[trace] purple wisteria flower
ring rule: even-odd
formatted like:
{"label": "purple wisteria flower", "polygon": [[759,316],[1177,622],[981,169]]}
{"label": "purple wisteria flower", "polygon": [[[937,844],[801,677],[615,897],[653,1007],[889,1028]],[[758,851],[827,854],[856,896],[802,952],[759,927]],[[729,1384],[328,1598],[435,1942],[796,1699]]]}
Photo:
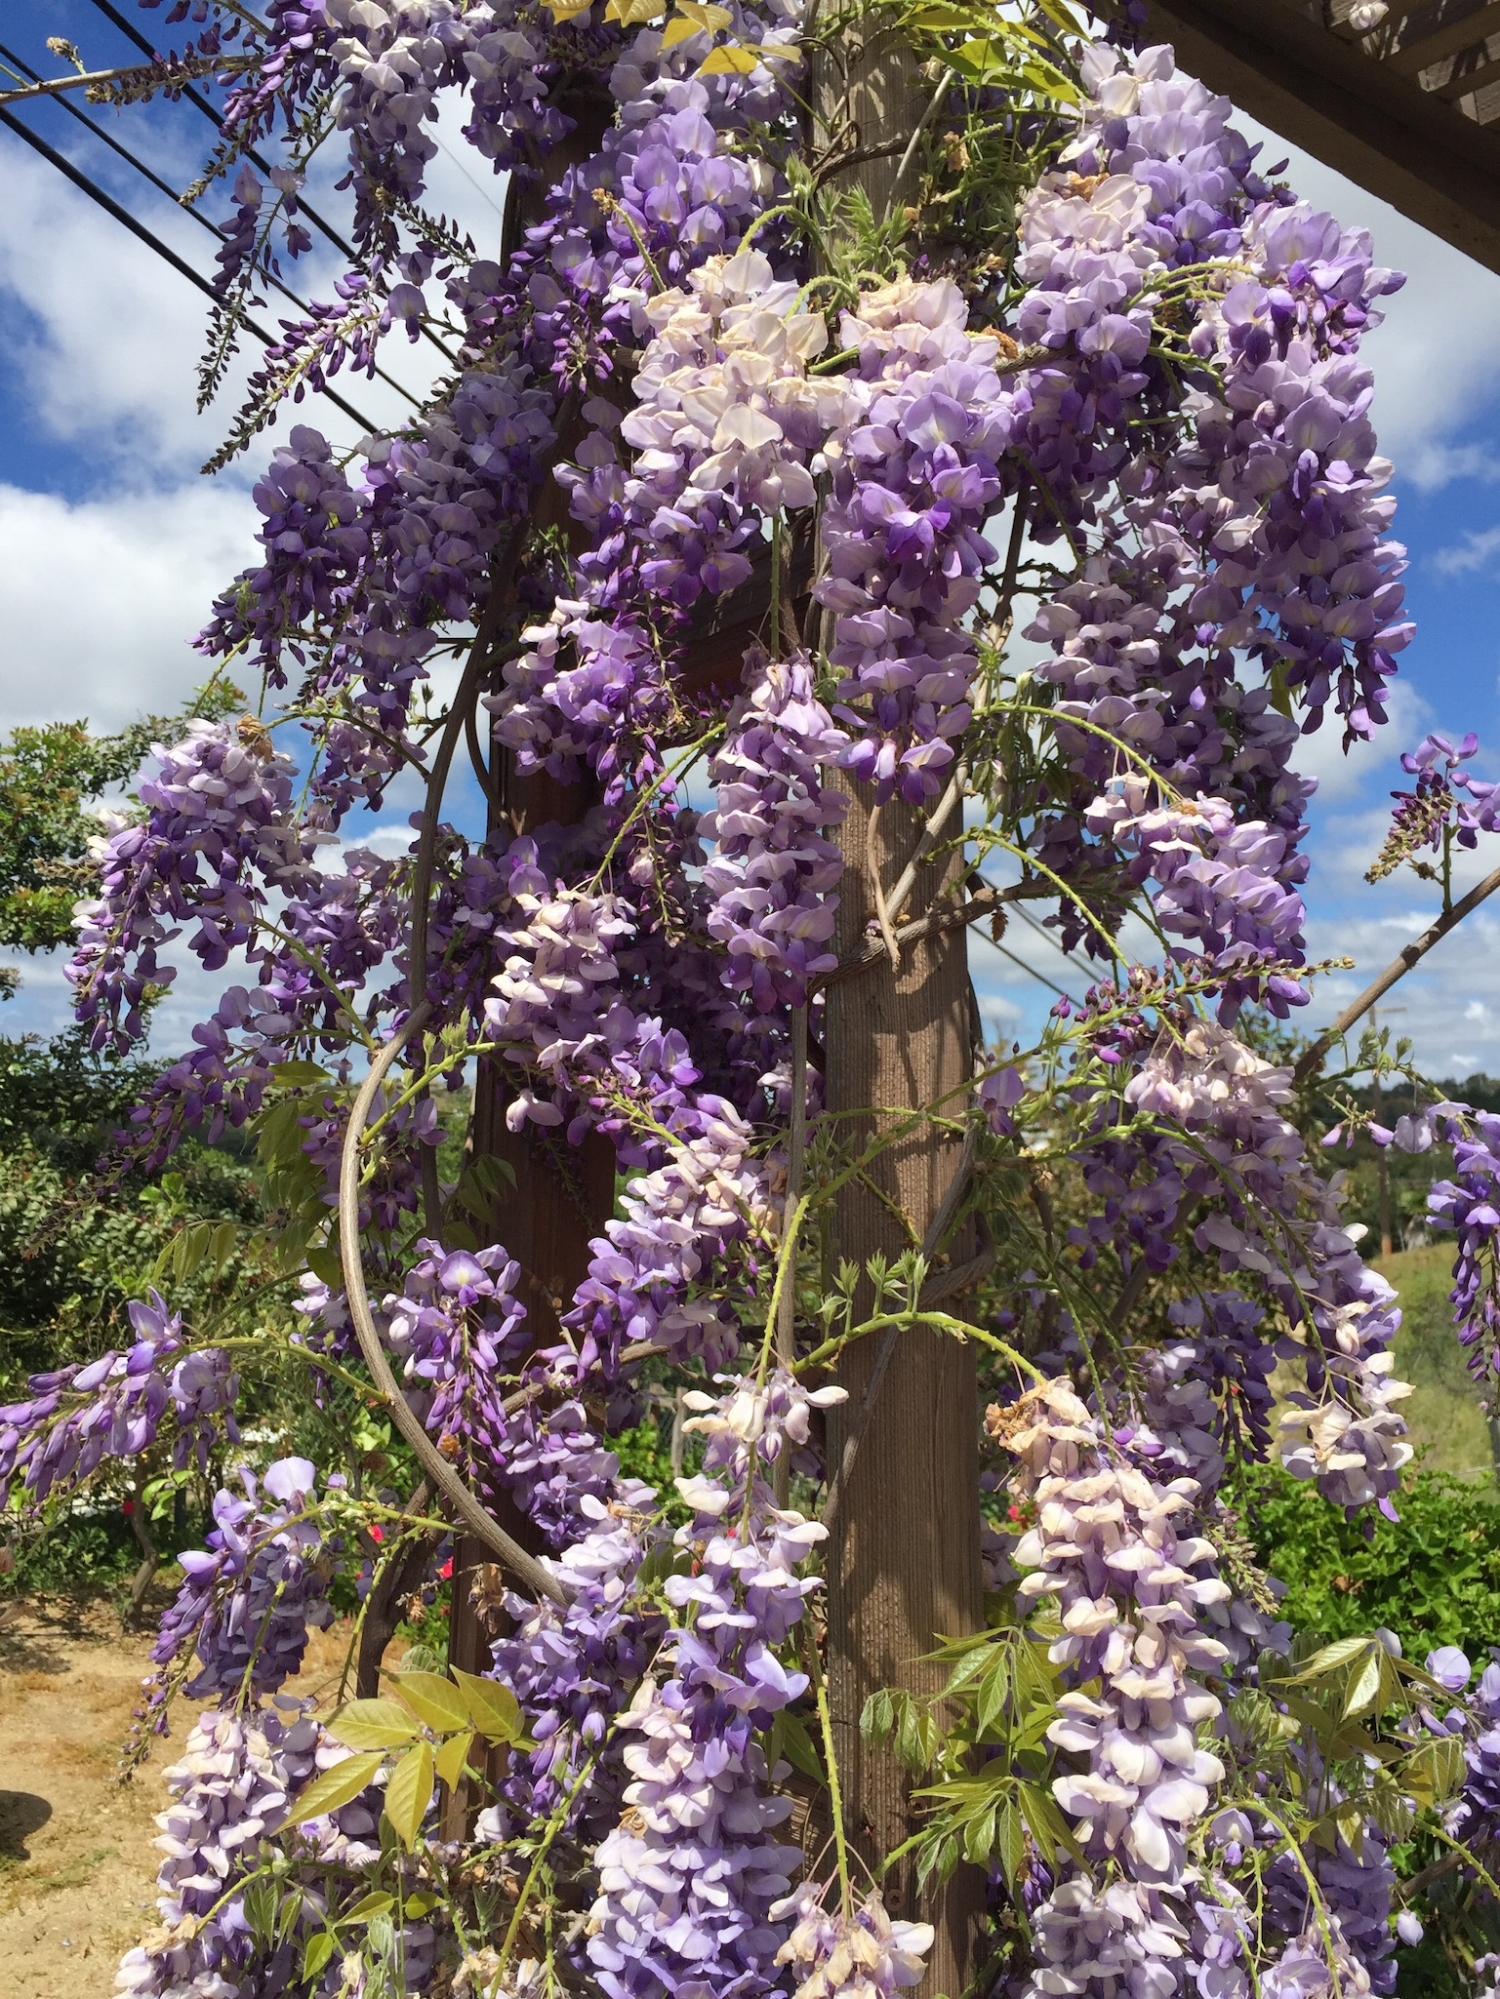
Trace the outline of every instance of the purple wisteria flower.
{"label": "purple wisteria flower", "polygon": [[0,1492],[8,1497],[17,1480],[31,1506],[82,1483],[108,1459],[137,1457],[155,1443],[164,1420],[174,1426],[172,1461],[179,1470],[193,1463],[206,1470],[212,1449],[223,1441],[239,1443],[234,1411],[240,1381],[229,1357],[221,1348],[186,1349],[183,1322],[153,1290],[147,1302],[133,1301],[127,1309],[136,1341],[123,1352],[111,1350],[88,1363],[30,1377],[26,1400],[0,1407]]}

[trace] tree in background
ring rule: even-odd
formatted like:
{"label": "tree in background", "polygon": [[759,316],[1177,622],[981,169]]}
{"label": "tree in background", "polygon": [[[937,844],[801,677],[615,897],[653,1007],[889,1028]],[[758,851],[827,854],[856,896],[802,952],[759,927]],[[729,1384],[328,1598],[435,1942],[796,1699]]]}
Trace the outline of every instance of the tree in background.
{"label": "tree in background", "polygon": [[[183,949],[227,980],[221,1003],[134,1106],[121,1158],[160,1173],[187,1142],[249,1136],[274,1227],[246,1223],[270,1285],[299,1272],[299,1324],[232,1334],[183,1310],[220,1225],[187,1220],[124,1341],[36,1378],[2,1417],[0,1468],[22,1513],[158,1448],[183,1465],[224,1453],[254,1364],[296,1369],[331,1450],[235,1470],[158,1635],[148,1720],[179,1686],[206,1705],[172,1787],[162,1923],[121,1966],[133,1994],[605,1992],[611,1999],[938,1992],[1386,1992],[1444,1883],[1443,1945],[1470,1977],[1500,1938],[1490,1862],[1500,1679],[1445,1645],[1410,1661],[1386,1634],[1294,1631],[1240,1524],[1234,1474],[1273,1455],[1350,1522],[1395,1519],[1408,1447],[1390,1346],[1400,1316],[1299,1126],[1298,1091],[1388,978],[1288,1066],[1255,1045],[1306,998],[1303,732],[1374,733],[1408,628],[1359,340],[1398,278],[1264,171],[1218,101],[1137,40],[1137,9],[614,0],[274,0],[264,24],[233,4],[179,4],[187,48],[87,88],[123,100],[211,78],[224,126],[207,178],[233,190],[203,394],[210,397],[266,276],[310,245],[305,170],[325,142],[346,145],[351,268],[267,355],[215,467],[332,374],[372,370],[393,333],[441,353],[441,373],[409,421],[345,450],[295,424],[257,485],[262,553],[216,604],[201,650],[263,684],[255,716],[193,721],[139,786],[140,813],[110,831],[70,972],[93,1049],[128,1052]],[[1456,1158],[1436,1210],[1461,1233],[1454,1305],[1483,1367],[1493,1365],[1497,1158],[1489,1112],[1442,1102],[1384,1136]],[[1031,903],[1095,981],[1025,1049],[983,1045],[964,940]],[[438,109],[511,181],[498,261],[423,206]],[[323,1717],[286,1689],[336,1588],[363,1591],[355,1700]],[[1425,775],[1397,820],[1401,860],[1493,831],[1488,800]],[[384,1670],[393,1607],[454,1574],[447,1670]],[[618,1453],[655,1389],[682,1411],[676,1485],[634,1477]],[[400,1434],[407,1485],[349,1478],[335,1438],[361,1408]],[[394,860],[345,842],[398,778],[425,791],[410,852]],[[455,803],[467,760],[485,823]]]}

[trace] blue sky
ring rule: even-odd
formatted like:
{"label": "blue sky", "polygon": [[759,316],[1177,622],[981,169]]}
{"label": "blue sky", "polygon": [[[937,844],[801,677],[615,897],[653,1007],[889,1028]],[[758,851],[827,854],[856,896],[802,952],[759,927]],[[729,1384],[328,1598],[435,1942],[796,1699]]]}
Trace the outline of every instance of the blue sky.
{"label": "blue sky", "polygon": [[[68,715],[114,727],[142,709],[175,706],[202,675],[187,642],[221,585],[252,557],[254,473],[273,445],[266,439],[214,482],[196,474],[229,422],[235,384],[206,418],[194,412],[194,372],[207,301],[6,132],[0,134],[0,729]],[[1500,778],[1500,280],[1320,165],[1293,153],[1288,178],[1307,199],[1373,234],[1377,258],[1410,274],[1366,350],[1377,376],[1376,427],[1397,468],[1398,534],[1410,548],[1409,597],[1419,636],[1404,656],[1392,721],[1375,743],[1345,760],[1332,736],[1308,743],[1302,766],[1319,777],[1308,894],[1313,956],[1354,955],[1358,968],[1323,980],[1307,1020],[1327,1018],[1433,916],[1436,906],[1415,880],[1367,888],[1361,877],[1378,845],[1400,754],[1431,728],[1480,733],[1479,773]],[[1500,1066],[1500,909],[1439,949],[1396,995],[1424,1066],[1438,1076]],[[205,272],[212,267],[212,240],[54,105],[27,109],[26,120]],[[56,73],[46,36],[72,37],[92,69],[131,59],[130,46],[87,0],[0,0],[0,41],[41,72]],[[186,105],[90,110],[177,187],[192,179],[213,137],[210,126]],[[498,237],[500,186],[468,164],[456,139],[434,163],[435,203],[488,245]],[[1026,1035],[1051,996],[1017,967],[982,947],[974,965],[985,1011],[995,1029]],[[65,1017],[66,995],[57,965],[26,961],[22,995],[0,1011],[0,1032],[50,1029]],[[187,971],[161,1017],[161,1042],[179,1041],[211,996]],[[1024,960],[1077,991],[1082,982],[1044,942],[1015,926],[1006,943]],[[376,422],[401,408],[392,390],[361,382],[347,393]],[[398,799],[373,839],[389,851],[403,843],[411,799]],[[352,442],[354,425],[314,398],[303,412],[337,441]],[[426,387],[425,350],[388,349],[412,389]],[[317,252],[292,279],[306,295],[332,272]],[[1467,863],[1466,882],[1500,862],[1500,840]],[[1244,122],[1276,161],[1290,149]],[[159,13],[141,12],[145,33],[166,37]]]}

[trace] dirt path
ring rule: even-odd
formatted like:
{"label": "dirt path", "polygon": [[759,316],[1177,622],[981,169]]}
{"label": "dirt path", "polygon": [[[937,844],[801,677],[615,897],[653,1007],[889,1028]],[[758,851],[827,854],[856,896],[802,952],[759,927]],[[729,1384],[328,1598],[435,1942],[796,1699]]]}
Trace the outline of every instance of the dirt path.
{"label": "dirt path", "polygon": [[[170,1737],[153,1745],[149,1761],[127,1787],[110,1781],[148,1663],[149,1636],[124,1632],[108,1608],[25,1604],[6,1611],[0,1633],[0,1902],[5,1941],[0,1954],[0,1999],[110,1999],[118,1957],[154,1922],[155,1815],[165,1803],[161,1772],[180,1755],[194,1712],[192,1704],[175,1704]],[[342,1664],[348,1633],[337,1628],[316,1637],[297,1691],[321,1691]]]}

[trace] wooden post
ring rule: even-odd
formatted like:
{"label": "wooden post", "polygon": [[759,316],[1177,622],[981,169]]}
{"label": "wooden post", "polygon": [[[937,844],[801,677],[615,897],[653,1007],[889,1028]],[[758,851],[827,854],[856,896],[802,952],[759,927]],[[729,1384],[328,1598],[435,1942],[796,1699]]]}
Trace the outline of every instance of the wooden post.
{"label": "wooden post", "polygon": [[[859,1719],[868,1696],[889,1685],[928,1695],[941,1685],[945,1669],[922,1660],[939,1639],[981,1629],[982,1587],[979,1557],[978,1400],[973,1349],[931,1330],[903,1331],[866,1411],[878,1340],[856,1342],[838,1371],[849,1400],[828,1413],[828,1462],[842,1466],[850,1432],[863,1425],[842,1492],[828,1557],[828,1664],[830,1703],[850,1831],[872,1864],[909,1837],[914,1827],[905,1778],[893,1753],[871,1753],[860,1740]],[[942,1099],[972,1073],[972,1013],[963,931],[928,938],[911,947],[898,974],[887,962],[830,990],[826,1021],[828,1103],[848,1144],[894,1124],[892,1112]],[[836,1206],[833,1252],[863,1264],[878,1252],[891,1259],[921,1240],[959,1167],[962,1142],[930,1124],[890,1145],[864,1184],[850,1185]],[[850,786],[854,795],[842,835],[847,868],[841,888],[840,956],[857,949],[873,906],[867,870],[877,869],[886,887],[895,881],[921,834],[920,815],[888,804],[874,821],[866,788]],[[957,1999],[970,1973],[983,1881],[978,1869],[962,1868],[918,1909],[913,1869],[884,1884],[891,1913],[933,1922],[938,1933],[924,1990]],[[919,895],[931,893],[954,868],[940,864],[919,876]],[[970,1252],[961,1238],[949,1244],[955,1262]],[[948,1115],[962,1109],[962,1098],[948,1098]]]}
{"label": "wooden post", "polygon": [[[982,1628],[978,1479],[978,1400],[973,1350],[925,1329],[902,1332],[872,1399],[866,1402],[879,1341],[857,1342],[838,1371],[849,1400],[828,1413],[828,1463],[841,1466],[850,1437],[859,1432],[828,1548],[828,1670],[830,1705],[850,1833],[868,1862],[877,1863],[915,1829],[907,1783],[895,1755],[866,1751],[858,1729],[865,1700],[880,1688],[897,1685],[928,1695],[943,1683],[943,1669],[922,1661],[938,1639]],[[974,1030],[964,931],[953,931],[914,943],[897,969],[887,961],[830,989],[824,1024],[828,1107],[843,1143],[853,1146],[897,1122],[890,1114],[933,1104],[972,1075]],[[845,174],[867,192],[877,218],[905,195],[900,164],[923,107],[912,57],[896,29],[882,26],[862,48],[839,36],[813,66],[813,143],[864,156]],[[868,1181],[845,1189],[834,1214],[832,1256],[864,1263],[878,1252],[891,1259],[921,1242],[960,1164],[961,1140],[927,1123],[885,1150]],[[926,815],[895,800],[876,810],[870,788],[849,782],[837,944],[841,959],[860,950],[877,907],[872,885],[889,894],[918,843]],[[979,1870],[965,1867],[918,1902],[910,1866],[881,1883],[891,1914],[933,1922],[937,1933],[923,1992],[957,1999],[971,1976],[984,1884]],[[921,869],[908,908],[917,914],[959,870],[954,856]],[[962,1090],[944,1106],[950,1118],[963,1114]],[[955,1262],[966,1252],[961,1240],[949,1243]]]}

